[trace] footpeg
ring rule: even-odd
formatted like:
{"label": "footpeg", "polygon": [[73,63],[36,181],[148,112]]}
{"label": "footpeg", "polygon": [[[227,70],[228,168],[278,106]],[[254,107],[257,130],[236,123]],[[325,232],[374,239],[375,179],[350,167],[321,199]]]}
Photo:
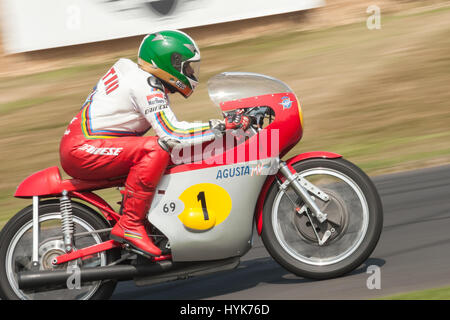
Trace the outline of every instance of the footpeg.
{"label": "footpeg", "polygon": [[124,244],[124,248],[129,251],[135,253],[144,257],[148,259],[152,259],[152,256],[145,253],[132,247],[132,246],[128,244]]}

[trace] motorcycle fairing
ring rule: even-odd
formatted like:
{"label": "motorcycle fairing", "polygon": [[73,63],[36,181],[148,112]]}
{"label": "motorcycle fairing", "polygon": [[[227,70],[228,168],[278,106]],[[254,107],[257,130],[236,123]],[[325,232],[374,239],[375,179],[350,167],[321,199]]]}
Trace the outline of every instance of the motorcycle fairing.
{"label": "motorcycle fairing", "polygon": [[[257,166],[270,164],[274,159],[269,158],[264,160],[203,168],[195,171],[186,171],[165,175],[160,182],[148,216],[150,223],[160,230],[169,240],[172,258],[173,261],[199,261],[220,259],[244,255],[251,247],[253,224],[253,214],[260,190],[267,176],[262,174],[256,170]],[[205,225],[205,229],[193,229],[183,223],[183,217],[191,212],[199,212],[202,218],[202,197],[204,197],[208,211],[215,207],[217,211],[221,211],[225,207],[229,208],[229,212],[218,212],[215,217],[216,221],[213,227],[209,226],[210,220]],[[220,187],[229,196],[221,196],[221,202],[214,200],[212,192]],[[170,210],[171,202],[176,209],[174,211]],[[205,187],[204,194],[201,196],[201,187]],[[191,197],[190,201],[185,198],[186,194]]]}

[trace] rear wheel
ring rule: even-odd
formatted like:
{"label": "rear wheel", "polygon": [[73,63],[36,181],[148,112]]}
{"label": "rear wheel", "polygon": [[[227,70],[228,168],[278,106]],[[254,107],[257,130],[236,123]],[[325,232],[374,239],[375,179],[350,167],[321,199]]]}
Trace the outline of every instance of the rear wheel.
{"label": "rear wheel", "polygon": [[[317,279],[325,279],[339,276],[349,272],[356,268],[368,258],[373,251],[380,237],[383,219],[382,206],[377,190],[368,176],[356,166],[343,159],[313,159],[294,163],[292,166],[299,175],[317,187],[327,195],[329,199],[325,201],[310,193],[316,203],[323,213],[327,214],[327,220],[321,224],[309,211],[305,212],[306,207],[302,199],[290,187],[283,192],[276,183],[271,188],[266,199],[263,211],[263,220],[262,239],[267,249],[274,259],[288,270],[299,276]],[[325,233],[330,234],[329,238],[323,245],[319,245],[318,238],[323,239]],[[302,208],[302,214],[297,213],[296,208]]]}
{"label": "rear wheel", "polygon": [[[19,272],[31,270],[32,256],[32,205],[17,213],[0,232],[0,295],[2,299],[43,300],[55,300],[59,299],[68,300],[107,299],[112,295],[117,282],[112,280],[83,283],[80,288],[70,289],[66,286],[39,288],[31,290],[20,290],[17,281],[17,276]],[[51,262],[57,256],[65,253],[61,232],[61,215],[58,201],[46,201],[39,204],[39,270],[56,270],[67,269],[68,264],[53,266]],[[108,240],[106,234],[85,234],[93,231],[110,227],[108,223],[96,214],[89,208],[76,202],[72,202],[72,210],[75,234],[84,233],[84,235],[74,236],[74,246],[79,249],[93,245]],[[93,255],[84,260],[78,259],[76,263],[77,267],[87,267],[104,266],[117,259],[117,252],[112,250]]]}

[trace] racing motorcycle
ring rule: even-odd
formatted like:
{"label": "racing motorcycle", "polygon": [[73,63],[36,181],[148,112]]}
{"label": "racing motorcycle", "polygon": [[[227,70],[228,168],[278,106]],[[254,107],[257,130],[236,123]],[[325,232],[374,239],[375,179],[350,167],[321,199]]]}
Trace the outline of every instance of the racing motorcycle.
{"label": "racing motorcycle", "polygon": [[171,162],[159,183],[148,216],[148,234],[163,253],[158,257],[146,257],[128,246],[109,239],[110,231],[123,212],[116,210],[94,191],[114,187],[120,190],[126,177],[99,181],[72,179],[62,179],[58,167],[50,167],[28,177],[17,188],[14,197],[32,199],[32,204],[17,213],[2,230],[0,236],[0,295],[2,299],[108,299],[112,294],[118,281],[133,280],[138,287],[237,268],[241,257],[251,249],[253,232],[257,232],[271,256],[283,267],[297,276],[315,279],[325,279],[341,276],[360,266],[374,250],[381,234],[383,215],[380,198],[374,185],[364,172],[339,154],[328,152],[306,152],[281,160],[302,139],[303,123],[301,106],[294,92],[284,82],[261,74],[228,72],[214,76],[208,82],[208,91],[211,99],[225,117],[237,112],[248,116],[252,125],[245,131],[237,129],[200,146],[173,148]]}

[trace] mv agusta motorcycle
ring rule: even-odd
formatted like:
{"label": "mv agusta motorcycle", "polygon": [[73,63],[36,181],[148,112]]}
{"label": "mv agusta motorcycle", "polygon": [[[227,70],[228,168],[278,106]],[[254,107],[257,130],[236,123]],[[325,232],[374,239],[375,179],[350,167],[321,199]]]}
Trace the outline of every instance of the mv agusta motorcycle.
{"label": "mv agusta motorcycle", "polygon": [[[281,160],[302,139],[303,121],[301,107],[295,93],[283,82],[261,74],[229,72],[214,76],[208,82],[208,91],[211,99],[226,116],[238,111],[250,117],[252,125],[245,131],[227,133],[221,148],[217,148],[217,141],[204,143],[201,150],[203,158],[195,160],[196,153],[183,150],[182,157],[195,158],[192,162],[171,163],[160,181],[148,215],[149,225],[148,232],[154,242],[164,252],[158,257],[145,257],[126,246],[109,239],[109,231],[122,215],[93,191],[123,186],[126,177],[102,181],[62,180],[58,167],[50,167],[28,177],[17,188],[15,197],[32,199],[32,204],[17,213],[2,230],[0,236],[0,293],[2,299],[108,299],[112,294],[118,281],[134,280],[138,287],[237,268],[241,257],[251,249],[254,229],[260,235],[267,251],[284,268],[298,276],[316,279],[325,279],[341,276],[360,266],[373,251],[380,237],[383,217],[381,201],[374,185],[364,172],[338,154],[329,152],[306,152]],[[213,152],[204,152],[214,143]]]}

